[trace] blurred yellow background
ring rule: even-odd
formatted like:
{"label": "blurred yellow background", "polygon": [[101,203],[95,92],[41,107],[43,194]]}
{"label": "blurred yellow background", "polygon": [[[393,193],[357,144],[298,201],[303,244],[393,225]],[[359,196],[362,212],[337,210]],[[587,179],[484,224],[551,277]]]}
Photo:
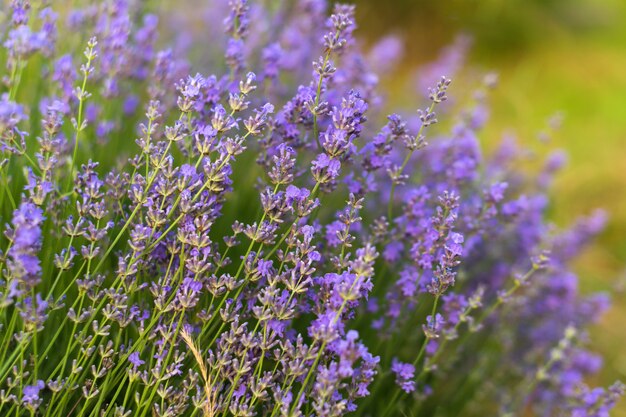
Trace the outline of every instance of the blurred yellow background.
{"label": "blurred yellow background", "polygon": [[[557,148],[563,148],[569,156],[568,163],[558,176],[552,191],[550,217],[559,227],[571,224],[580,214],[587,214],[597,207],[605,207],[610,217],[608,228],[577,262],[576,268],[580,275],[582,292],[613,291],[613,307],[592,331],[592,344],[605,358],[604,370],[594,383],[609,384],[619,378],[626,382],[626,205],[626,0],[454,0],[444,1],[422,0],[356,0],[360,37],[372,42],[389,33],[401,36],[405,43],[406,55],[401,66],[389,82],[391,104],[406,101],[406,87],[418,66],[435,58],[439,50],[452,42],[458,33],[471,34],[473,43],[469,58],[470,66],[486,71],[496,71],[500,77],[499,87],[490,95],[491,119],[481,139],[488,150],[507,131],[514,131],[519,143],[535,151],[540,156]],[[546,127],[548,118],[559,110],[565,117],[561,128],[546,145],[538,141],[538,133]],[[613,414],[617,417],[626,416],[626,400],[622,400]]]}

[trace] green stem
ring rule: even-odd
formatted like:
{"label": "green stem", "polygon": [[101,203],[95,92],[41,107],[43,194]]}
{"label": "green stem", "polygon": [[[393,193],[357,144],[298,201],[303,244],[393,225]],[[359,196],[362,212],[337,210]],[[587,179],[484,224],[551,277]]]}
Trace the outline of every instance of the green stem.
{"label": "green stem", "polygon": [[84,72],[80,95],[78,98],[79,102],[78,109],[78,113],[75,127],[76,131],[69,175],[66,189],[70,192],[72,191],[71,184],[72,184],[75,165],[77,154],[80,132],[84,129],[83,122],[83,111],[86,94],[86,87],[90,69],[93,58],[93,48],[91,48],[87,57],[87,61]]}
{"label": "green stem", "polygon": [[[393,211],[394,197],[395,189],[397,185],[397,181],[392,181],[389,200],[388,202],[387,213],[388,219],[390,226],[392,226],[393,218]],[[406,156],[397,174],[400,177],[408,164],[412,156],[416,149],[411,149]],[[426,125],[422,123],[415,137],[418,138],[421,136]],[[434,109],[437,102],[433,101],[430,106],[427,112],[429,115]]]}

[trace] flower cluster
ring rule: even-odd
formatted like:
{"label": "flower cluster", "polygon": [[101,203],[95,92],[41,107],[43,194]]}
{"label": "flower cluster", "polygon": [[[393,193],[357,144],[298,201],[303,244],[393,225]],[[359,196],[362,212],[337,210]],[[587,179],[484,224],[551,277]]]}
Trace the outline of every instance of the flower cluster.
{"label": "flower cluster", "polygon": [[[586,329],[608,305],[604,295],[582,296],[568,264],[603,226],[602,214],[595,214],[560,233],[545,221],[545,188],[556,168],[550,159],[538,179],[511,168],[522,152],[506,140],[494,155],[482,155],[477,138],[487,118],[486,97],[494,79],[476,83],[472,103],[458,107],[447,100],[457,88],[447,76],[459,71],[467,41],[463,38],[425,72],[430,83],[419,111],[385,116],[376,70],[389,72],[403,50],[397,39],[389,36],[366,52],[357,40],[353,5],[329,6],[325,0],[298,0],[294,2],[209,1],[205,26],[223,25],[207,43],[183,11],[149,14],[154,5],[134,0],[105,0],[77,8],[53,10],[45,1],[13,0],[6,14],[0,14],[2,91],[0,97],[0,331],[0,414],[20,416],[238,416],[433,415],[462,415],[469,410],[535,415],[605,415],[624,390],[619,383],[607,389],[587,387],[584,380],[599,369],[600,359],[585,349]],[[195,39],[204,57],[191,60]],[[172,25],[178,34],[158,39]]]}

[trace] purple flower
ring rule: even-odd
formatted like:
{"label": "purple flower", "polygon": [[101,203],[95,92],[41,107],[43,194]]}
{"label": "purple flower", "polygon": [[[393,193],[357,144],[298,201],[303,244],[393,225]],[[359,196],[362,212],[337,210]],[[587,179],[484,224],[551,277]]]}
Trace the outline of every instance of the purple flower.
{"label": "purple flower", "polygon": [[41,401],[41,399],[39,396],[40,391],[45,387],[45,383],[41,380],[37,380],[35,385],[30,385],[24,386],[23,390],[22,403],[27,406],[34,407],[32,408],[37,408]]}
{"label": "purple flower", "polygon": [[41,279],[40,274],[41,270],[40,261],[38,257],[42,237],[41,226],[44,220],[43,211],[38,207],[31,203],[23,202],[17,210],[13,212],[12,229],[8,233],[13,244],[8,252],[10,259],[9,268],[14,278],[18,279],[23,286],[23,290],[28,290],[36,285]]}
{"label": "purple flower", "polygon": [[258,267],[259,274],[263,277],[268,278],[272,271],[273,262],[271,261],[259,260],[257,269]]}
{"label": "purple flower", "polygon": [[391,367],[391,371],[395,374],[396,378],[396,382],[404,392],[409,393],[415,391],[415,381],[413,380],[415,371],[415,366],[411,364],[401,362],[394,358]]}
{"label": "purple flower", "polygon": [[136,368],[146,363],[144,362],[146,361],[141,360],[138,352],[132,352],[128,357],[128,361]]}

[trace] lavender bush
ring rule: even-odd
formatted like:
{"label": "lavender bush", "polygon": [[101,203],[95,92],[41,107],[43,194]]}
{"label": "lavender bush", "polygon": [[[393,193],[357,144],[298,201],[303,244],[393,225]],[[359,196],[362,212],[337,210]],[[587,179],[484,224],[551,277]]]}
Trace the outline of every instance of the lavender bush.
{"label": "lavender bush", "polygon": [[[551,158],[537,177],[512,169],[523,152],[508,140],[491,156],[482,156],[477,137],[488,116],[485,99],[494,77],[463,89],[446,78],[457,71],[466,41],[460,41],[424,72],[422,82],[431,83],[420,111],[386,116],[375,70],[387,73],[398,59],[399,42],[389,37],[365,53],[354,37],[354,8],[346,5],[329,6],[322,0],[283,2],[211,1],[206,8],[204,38],[186,18],[202,9],[152,15],[150,1],[110,0],[84,5],[50,7],[47,1],[13,0],[0,11],[0,29],[3,90],[0,100],[0,213],[4,227],[0,243],[0,408],[2,416],[314,416],[471,415],[606,416],[624,387],[589,388],[584,380],[599,369],[601,359],[587,350],[586,329],[608,305],[605,295],[581,296],[568,263],[603,225],[603,214],[595,213],[563,232],[545,222],[546,189],[559,161]],[[462,90],[474,91],[466,104],[447,98]]]}

